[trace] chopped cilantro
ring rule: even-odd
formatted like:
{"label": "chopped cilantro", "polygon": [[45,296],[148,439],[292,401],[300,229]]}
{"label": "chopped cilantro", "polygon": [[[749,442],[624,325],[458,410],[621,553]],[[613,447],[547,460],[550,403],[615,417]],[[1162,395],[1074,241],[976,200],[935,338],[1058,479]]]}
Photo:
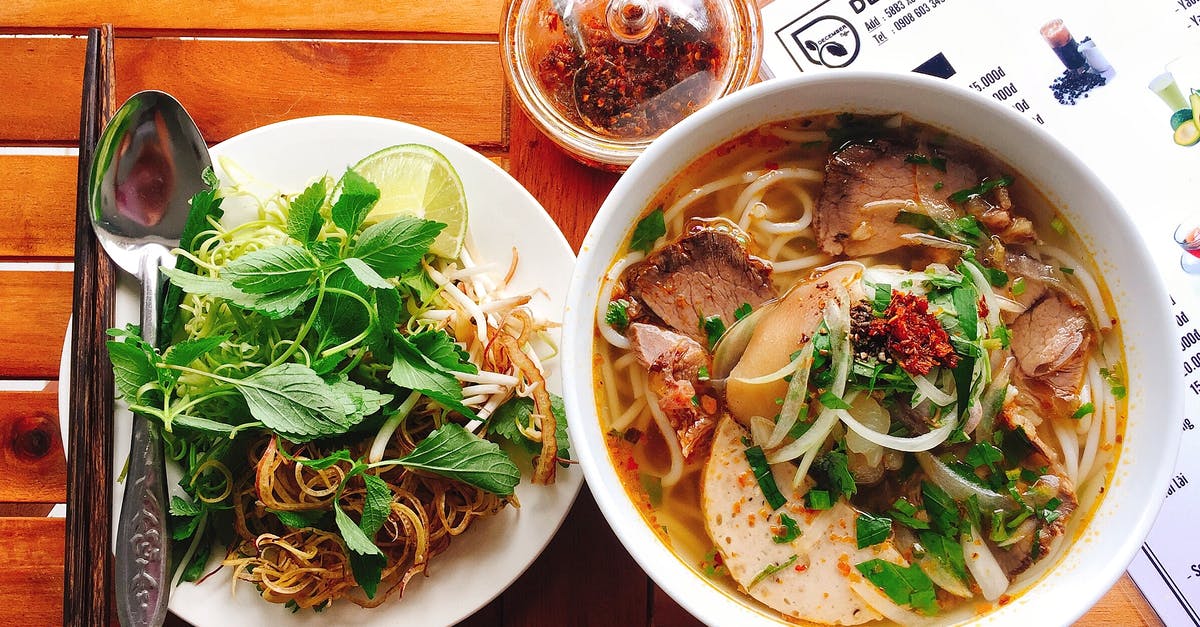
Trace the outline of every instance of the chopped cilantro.
{"label": "chopped cilantro", "polygon": [[1119,362],[1115,362],[1111,368],[1101,368],[1100,373],[1109,385],[1112,393],[1115,398],[1119,400],[1125,398],[1127,391],[1124,381],[1123,368]]}
{"label": "chopped cilantro", "polygon": [[887,309],[891,302],[892,296],[892,287],[888,284],[881,283],[875,285],[875,293],[873,301],[873,309],[876,315],[881,315]]}
{"label": "chopped cilantro", "polygon": [[632,251],[650,252],[659,238],[663,237],[666,233],[664,214],[661,205],[638,222],[632,235],[629,246]]}
{"label": "chopped cilantro", "polygon": [[848,498],[854,495],[857,491],[857,485],[848,467],[848,460],[847,455],[839,450],[834,449],[817,458],[813,465],[813,471],[823,476],[823,480],[817,482],[821,487],[827,489],[830,493],[844,496]]}
{"label": "chopped cilantro", "polygon": [[725,333],[726,327],[719,315],[705,317],[702,321],[702,329],[705,333],[707,338],[709,349],[711,350]]}
{"label": "chopped cilantro", "polygon": [[915,530],[930,529],[929,523],[915,517],[918,510],[916,506],[911,503],[904,497],[899,497],[893,504],[892,508],[888,513],[895,521],[908,527]]}
{"label": "chopped cilantro", "polygon": [[627,312],[630,302],[624,299],[619,299],[610,302],[605,315],[605,322],[620,332],[624,332],[629,324],[628,312]]}
{"label": "chopped cilantro", "polygon": [[1012,177],[1008,175],[1004,175],[997,179],[984,178],[976,187],[964,189],[955,192],[947,198],[952,202],[959,203],[963,203],[972,197],[985,194],[998,187],[1005,187],[1011,185],[1013,181]]}
{"label": "chopped cilantro", "polygon": [[996,468],[995,464],[1003,460],[1003,453],[996,447],[988,442],[984,441],[976,444],[969,450],[964,460],[973,468],[986,467],[994,472]]}
{"label": "chopped cilantro", "polygon": [[936,485],[927,481],[921,483],[923,504],[931,519],[931,527],[943,535],[952,536],[957,535],[960,521],[957,505],[947,493]]}
{"label": "chopped cilantro", "polygon": [[941,190],[944,186],[943,182],[939,180],[939,181],[935,182],[933,188],[936,192],[937,191]]}
{"label": "chopped cilantro", "polygon": [[831,409],[849,410],[851,406],[838,396],[829,390],[820,395],[819,402],[824,406]]}

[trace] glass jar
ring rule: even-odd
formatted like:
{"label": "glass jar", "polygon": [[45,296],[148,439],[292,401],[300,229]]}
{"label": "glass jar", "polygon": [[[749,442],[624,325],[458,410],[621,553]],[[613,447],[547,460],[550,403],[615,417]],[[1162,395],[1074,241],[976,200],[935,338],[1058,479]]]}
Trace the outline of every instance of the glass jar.
{"label": "glass jar", "polygon": [[502,34],[503,63],[518,102],[543,132],[582,163],[612,170],[625,170],[653,139],[697,109],[754,81],[761,58],[762,38],[758,6],[745,0],[513,0],[507,7]]}

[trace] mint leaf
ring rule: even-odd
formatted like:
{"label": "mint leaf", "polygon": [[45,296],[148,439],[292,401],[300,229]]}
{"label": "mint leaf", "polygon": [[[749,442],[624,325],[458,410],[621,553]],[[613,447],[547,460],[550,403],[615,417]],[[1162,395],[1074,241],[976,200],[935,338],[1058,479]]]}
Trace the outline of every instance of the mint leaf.
{"label": "mint leaf", "polygon": [[293,529],[300,529],[314,526],[315,523],[322,518],[325,512],[322,510],[305,510],[297,511],[275,510],[269,508],[266,510],[272,513],[286,526]]}
{"label": "mint leaf", "polygon": [[356,257],[362,260],[384,278],[397,277],[415,267],[445,225],[408,216],[400,216],[368,227],[359,235],[350,251],[350,256]]}
{"label": "mint leaf", "polygon": [[183,427],[201,432],[207,435],[220,436],[227,436],[236,430],[236,426],[201,417],[184,414],[176,414],[171,421],[173,428]]}
{"label": "mint leaf", "polygon": [[279,319],[291,314],[316,294],[317,288],[316,284],[309,284],[290,290],[269,294],[249,294],[234,286],[229,280],[202,276],[169,268],[163,267],[159,270],[169,278],[171,283],[186,293],[221,298],[238,307],[261,313],[272,319]]}
{"label": "mint leaf", "polygon": [[428,364],[444,371],[455,372],[477,373],[478,369],[470,360],[469,353],[458,346],[447,332],[443,330],[431,330],[407,336],[407,338],[422,356]]}
{"label": "mint leaf", "polygon": [[222,268],[221,277],[229,280],[233,286],[249,294],[268,294],[303,287],[313,279],[317,270],[316,258],[304,248],[289,244],[265,248],[247,253],[230,262]]}
{"label": "mint leaf", "polygon": [[375,185],[350,168],[337,184],[340,191],[331,209],[333,222],[351,237],[355,235],[366,216],[378,200],[380,196],[380,191]]}
{"label": "mint leaf", "polygon": [[316,459],[289,458],[306,467],[316,470],[325,470],[343,461],[350,462],[354,461],[347,449],[341,449],[325,457]]}
{"label": "mint leaf", "polygon": [[489,492],[502,496],[511,495],[520,478],[520,473],[515,464],[500,449],[498,445],[475,436],[456,423],[448,423],[433,432],[407,455],[396,460],[403,466],[427,471],[472,485]]}
{"label": "mint leaf", "polygon": [[650,252],[657,240],[666,234],[664,214],[661,205],[638,222],[631,237],[629,248],[634,251]]}
{"label": "mint leaf", "polygon": [[330,386],[308,367],[295,363],[286,363],[260,370],[249,376],[232,382],[245,399],[253,417],[290,440],[301,441],[318,437],[344,433],[353,423],[348,420],[347,404],[352,409],[354,403]]}
{"label": "mint leaf", "polygon": [[628,300],[622,299],[610,301],[605,314],[605,322],[619,332],[624,332],[630,324],[627,311],[630,304]]}
{"label": "mint leaf", "polygon": [[[213,336],[183,341],[168,348],[164,356],[164,360],[168,365],[187,366],[200,357],[216,348],[229,339],[228,335]],[[159,372],[160,377],[166,378],[166,384],[174,383],[182,373],[177,370],[163,368]]]}
{"label": "mint leaf", "polygon": [[332,346],[351,340],[367,328],[370,323],[370,314],[361,302],[353,297],[330,290],[346,290],[370,302],[372,290],[362,283],[349,268],[338,268],[326,278],[326,290],[316,320],[315,326],[325,345]]}
{"label": "mint leaf", "polygon": [[367,489],[364,497],[363,512],[359,526],[368,538],[373,538],[390,515],[393,496],[391,489],[386,482],[377,476],[369,474],[362,474]]}
{"label": "mint leaf", "polygon": [[381,393],[374,389],[365,387],[355,382],[349,380],[343,375],[340,379],[329,383],[332,387],[352,401],[354,408],[355,423],[368,416],[375,414],[387,403],[393,399],[393,395]]}
{"label": "mint leaf", "polygon": [[432,362],[406,337],[398,333],[392,333],[393,365],[387,377],[398,386],[420,392],[447,408],[457,412],[471,419],[476,418],[473,410],[462,404],[462,388],[458,380],[442,366]]}
{"label": "mint leaf", "polygon": [[203,511],[200,507],[194,503],[178,496],[172,496],[170,500],[169,511],[172,515],[179,516],[198,516]]}
{"label": "mint leaf", "polygon": [[440,289],[440,288],[433,280],[423,268],[415,267],[399,276],[399,280],[403,286],[406,286],[419,303],[424,304],[430,302]]}
{"label": "mint leaf", "polygon": [[356,582],[363,590],[368,598],[373,598],[377,590],[382,570],[386,565],[387,559],[369,537],[349,517],[340,507],[334,506],[336,525],[349,551],[351,566]]}
{"label": "mint leaf", "polygon": [[392,289],[395,287],[377,273],[362,260],[354,257],[342,259],[342,263],[352,271],[357,279],[365,285],[371,287],[383,289]]}
{"label": "mint leaf", "polygon": [[[517,425],[529,426],[536,407],[533,399],[524,397],[514,397],[498,407],[492,416],[490,424],[491,432],[510,441],[532,455],[541,454],[541,444],[524,437]],[[558,447],[557,455],[559,459],[570,459],[570,444],[568,436],[565,407],[562,397],[550,393],[552,409],[556,419],[556,439]]]}
{"label": "mint leaf", "polygon": [[316,239],[323,221],[319,211],[324,204],[327,194],[325,177],[321,177],[290,202],[287,219],[287,231],[290,237],[304,244],[308,244]]}
{"label": "mint leaf", "polygon": [[114,369],[114,380],[117,390],[126,401],[132,404],[137,403],[137,393],[142,386],[158,379],[157,372],[148,355],[139,347],[128,343],[116,341],[107,341],[109,357]]}

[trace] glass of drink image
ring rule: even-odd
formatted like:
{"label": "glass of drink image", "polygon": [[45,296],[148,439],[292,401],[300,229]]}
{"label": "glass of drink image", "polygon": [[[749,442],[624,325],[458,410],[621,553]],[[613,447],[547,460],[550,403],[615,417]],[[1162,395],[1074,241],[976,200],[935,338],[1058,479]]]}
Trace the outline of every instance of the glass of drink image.
{"label": "glass of drink image", "polygon": [[1200,221],[1190,221],[1179,224],[1174,233],[1174,238],[1176,242],[1183,250],[1185,254],[1181,256],[1181,266],[1186,273],[1193,274],[1200,274]]}
{"label": "glass of drink image", "polygon": [[1177,111],[1189,107],[1172,73],[1168,72],[1164,72],[1156,77],[1149,83],[1148,88],[1161,98],[1167,106],[1173,111]]}

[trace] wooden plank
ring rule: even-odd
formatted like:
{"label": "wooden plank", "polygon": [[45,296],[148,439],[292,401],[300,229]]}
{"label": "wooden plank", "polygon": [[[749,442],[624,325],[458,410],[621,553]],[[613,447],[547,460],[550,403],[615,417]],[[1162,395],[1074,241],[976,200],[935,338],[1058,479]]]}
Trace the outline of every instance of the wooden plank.
{"label": "wooden plank", "polygon": [[10,144],[48,142],[71,143],[78,134],[80,107],[80,90],[85,49],[85,41],[77,38],[0,38],[0,94],[5,94],[4,106],[0,107],[0,142]]}
{"label": "wooden plank", "polygon": [[0,378],[57,379],[66,326],[70,316],[72,293],[72,274],[65,272],[0,271],[0,339]]}
{"label": "wooden plank", "polygon": [[11,257],[29,259],[70,258],[74,252],[70,235],[74,230],[74,207],[76,168],[77,158],[66,156],[27,155],[0,155],[0,212],[7,216],[5,229],[0,229],[0,258]]}
{"label": "wooden plank", "polygon": [[690,614],[656,584],[653,589],[650,625],[654,627],[699,627],[703,624]]}
{"label": "wooden plank", "polygon": [[199,31],[257,30],[268,29],[331,32],[415,32],[496,34],[501,24],[502,0],[457,0],[453,2],[414,2],[398,3],[385,0],[362,0],[351,5],[335,0],[315,0],[299,3],[283,0],[239,0],[211,3],[193,3],[174,0],[149,0],[141,2],[108,2],[104,0],[9,0],[0,14],[0,28],[27,30],[31,28],[46,29],[61,32],[65,29],[79,31],[103,23],[112,23],[119,33],[128,29]]}
{"label": "wooden plank", "polygon": [[119,101],[138,90],[152,88],[171,92],[189,109],[207,140],[216,142],[258,126],[291,118],[334,113],[373,115],[397,119],[429,128],[473,146],[502,147],[507,143],[504,110],[504,81],[496,43],[197,40],[153,39],[119,39],[116,46]]}
{"label": "wooden plank", "polygon": [[0,392],[0,446],[0,475],[6,478],[0,485],[0,503],[55,503],[66,502],[66,469],[58,419],[57,384],[51,384],[44,390],[36,392]]}
{"label": "wooden plank", "polygon": [[528,627],[558,627],[564,625],[645,625],[648,617],[648,590],[647,577],[624,549],[606,523],[589,491],[585,486],[560,530],[537,561],[503,596],[504,625]]}
{"label": "wooden plank", "polygon": [[29,625],[45,625],[62,624],[63,575],[65,526],[62,518],[0,518],[0,537],[4,538],[5,549],[0,552],[0,621],[10,624]]}
{"label": "wooden plank", "polygon": [[1109,592],[1087,613],[1075,624],[1080,627],[1101,627],[1113,625],[1131,626],[1148,626],[1157,627],[1164,624],[1149,605],[1128,574],[1125,574]]}

